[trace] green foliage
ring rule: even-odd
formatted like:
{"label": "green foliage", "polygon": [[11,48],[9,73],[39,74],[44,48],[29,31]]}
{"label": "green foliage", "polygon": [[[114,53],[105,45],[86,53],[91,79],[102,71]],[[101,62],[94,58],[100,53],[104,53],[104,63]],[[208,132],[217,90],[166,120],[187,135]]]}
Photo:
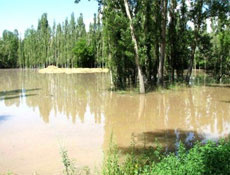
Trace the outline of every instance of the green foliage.
{"label": "green foliage", "polygon": [[[105,66],[105,59],[102,58],[102,51],[101,30],[102,30],[100,18],[95,15],[95,20],[93,26],[93,31],[86,32],[86,30],[83,18],[83,14],[80,14],[79,18],[75,20],[74,14],[72,12],[70,20],[66,19],[62,24],[57,24],[57,26],[55,22],[51,28],[48,21],[48,16],[45,12],[39,20],[37,30],[33,27],[27,29],[24,35],[24,39],[19,39],[17,32],[13,33],[6,30],[1,40],[0,38],[0,68],[12,68],[20,66],[24,68],[29,67],[27,68],[45,67],[52,64],[61,67],[72,67],[76,66],[81,67],[94,67],[98,66],[103,67]],[[81,45],[80,47],[84,46],[78,43],[83,43],[83,37],[87,42],[83,50],[87,53],[79,53],[75,54],[73,51],[76,45]],[[80,51],[79,49],[76,50]]]}
{"label": "green foliage", "polygon": [[61,148],[61,152],[62,162],[64,166],[64,174],[67,175],[75,175],[76,169],[72,160],[69,159],[67,151],[63,148]]}
{"label": "green foliage", "polygon": [[149,148],[145,148],[141,156],[138,156],[133,152],[125,157],[127,157],[125,161],[118,163],[118,159],[119,155],[117,150],[113,150],[108,153],[108,156],[105,162],[109,162],[109,164],[105,164],[103,174],[105,175],[109,172],[110,175],[116,174],[125,175],[188,175],[226,175],[230,174],[230,141],[221,140],[219,143],[209,142],[205,144],[200,143],[196,143],[191,149],[187,150],[181,142],[176,153],[162,153],[161,149],[157,149]]}
{"label": "green foliage", "polygon": [[105,175],[120,175],[121,173],[119,162],[119,158],[118,149],[116,145],[112,142],[110,142],[110,147],[108,151],[108,156],[105,158],[103,166],[102,173]]}
{"label": "green foliage", "polygon": [[4,174],[0,174],[1,175],[15,175],[15,174],[11,172],[8,172]]}
{"label": "green foliage", "polygon": [[18,44],[19,40],[18,35],[18,31],[16,30],[13,32],[11,32],[6,30],[3,32],[3,36],[2,41],[0,38],[0,68],[13,68],[17,67],[18,62],[17,61],[18,55],[17,50],[18,52]]}
{"label": "green foliage", "polygon": [[75,65],[78,67],[87,67],[91,68],[94,67],[95,63],[95,61],[93,46],[88,43],[86,39],[87,38],[83,38],[79,39],[76,43],[75,48],[73,50],[77,58]]}
{"label": "green foliage", "polygon": [[[113,79],[116,88],[122,89],[127,87],[127,85],[134,84],[136,80],[137,73],[134,58],[134,52],[129,26],[129,21],[126,15],[124,8],[123,3],[119,3],[116,1],[106,1],[106,7],[103,12],[104,16],[103,23],[104,24],[103,29],[104,29],[103,34],[105,38],[109,41],[107,48],[109,53],[109,66],[112,71]],[[128,84],[127,82],[128,79]]]}
{"label": "green foliage", "polygon": [[64,175],[89,175],[90,173],[89,169],[88,167],[78,168],[76,166],[73,160],[70,159],[67,152],[64,148],[61,148],[61,151],[60,151],[62,159],[62,162],[64,166]]}

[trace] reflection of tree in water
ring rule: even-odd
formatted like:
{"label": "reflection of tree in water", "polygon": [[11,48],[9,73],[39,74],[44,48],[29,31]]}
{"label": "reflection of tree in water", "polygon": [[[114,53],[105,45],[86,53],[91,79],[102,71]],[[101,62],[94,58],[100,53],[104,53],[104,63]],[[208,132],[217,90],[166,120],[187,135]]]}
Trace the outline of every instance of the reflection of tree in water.
{"label": "reflection of tree in water", "polygon": [[[16,92],[9,97],[14,97],[16,98],[11,98],[11,100],[5,100],[4,102],[6,106],[9,106],[14,105],[19,106],[20,102],[20,90],[22,89],[21,84],[20,82],[22,81],[21,76],[22,72],[14,70],[15,71],[11,70],[11,71],[2,70],[0,76],[0,92],[9,91],[18,90],[18,92]],[[1,100],[1,96],[0,98]]]}
{"label": "reflection of tree in water", "polygon": [[90,111],[93,115],[94,114],[95,119],[95,123],[101,123],[102,112],[103,114],[104,112],[104,106],[106,103],[108,99],[108,92],[106,92],[107,86],[108,88],[107,83],[108,81],[105,82],[104,75],[102,74],[100,74],[94,78],[96,80],[92,81],[91,79],[92,83],[92,87],[96,89],[95,90],[91,90],[91,94],[89,97],[89,101]]}
{"label": "reflection of tree in water", "polygon": [[[21,89],[27,89],[26,95],[35,94],[37,96],[30,96],[26,98],[26,104],[34,109],[38,108],[42,117],[45,122],[49,122],[49,118],[52,111],[56,117],[56,113],[66,116],[74,122],[78,119],[83,122],[88,108],[91,116],[94,116],[95,123],[100,123],[103,114],[105,116],[104,127],[105,132],[104,139],[104,149],[108,146],[110,135],[113,134],[119,147],[126,149],[130,144],[132,134],[138,146],[149,145],[157,138],[168,148],[174,147],[181,140],[189,144],[196,140],[211,139],[228,136],[230,129],[230,120],[228,116],[230,112],[229,102],[230,92],[230,88],[207,87],[203,88],[192,88],[180,91],[160,93],[158,92],[145,95],[121,95],[111,92],[105,90],[109,82],[107,74],[86,74],[74,75],[59,74],[51,75],[39,74],[34,71],[11,71],[13,70],[0,73],[0,81],[5,83],[0,85],[0,92],[7,89],[10,93],[15,90],[19,90],[19,96],[22,94]],[[14,104],[19,106],[22,99],[21,97],[8,100],[4,100],[5,105],[10,105]]]}
{"label": "reflection of tree in water", "polygon": [[105,107],[105,137],[104,148],[107,148],[111,133],[112,133],[119,147],[124,150],[129,148],[131,141],[131,137],[133,136],[136,143],[137,147],[152,145],[156,138],[161,142],[166,149],[171,149],[178,145],[180,140],[190,145],[196,140],[215,139],[228,136],[230,132],[229,128],[226,127],[230,125],[230,120],[228,117],[230,110],[229,106],[218,101],[218,96],[226,96],[226,93],[230,93],[230,91],[221,92],[217,89],[211,88],[193,88],[174,92],[156,93],[148,94],[145,96],[133,95],[135,96],[113,94]]}
{"label": "reflection of tree in water", "polygon": [[[106,93],[101,93],[102,89],[106,89],[106,84],[108,76],[105,74],[83,74],[79,75],[75,74],[70,75],[64,74],[56,74],[52,75],[46,74],[39,74],[34,71],[21,71],[15,72],[12,76],[11,71],[5,73],[10,75],[8,77],[2,76],[0,77],[4,82],[8,78],[9,80],[7,84],[4,88],[10,87],[14,89],[21,88],[19,89],[25,88],[30,89],[35,88],[39,88],[34,97],[26,98],[26,103],[29,107],[38,108],[44,122],[48,123],[51,112],[52,110],[55,114],[60,113],[68,117],[71,118],[74,123],[79,116],[80,121],[84,122],[85,115],[87,106],[88,104],[91,113],[95,118],[95,122],[100,122],[101,113],[103,112],[103,105],[106,97]],[[6,101],[4,102],[10,105],[17,103],[19,106],[20,100],[18,99]]]}
{"label": "reflection of tree in water", "polygon": [[[93,74],[73,75],[69,75],[61,74],[56,76],[56,81],[52,84],[54,85],[53,90],[53,101],[57,103],[53,106],[57,106],[58,112],[63,113],[68,117],[72,116],[73,123],[76,121],[76,116],[78,116],[83,123],[86,111],[87,105],[89,105],[90,111],[94,116],[96,122],[98,114],[101,115],[103,107],[103,102],[105,98],[102,93],[100,93],[105,83],[105,79],[107,76],[103,74]],[[99,81],[103,81],[100,83]]]}

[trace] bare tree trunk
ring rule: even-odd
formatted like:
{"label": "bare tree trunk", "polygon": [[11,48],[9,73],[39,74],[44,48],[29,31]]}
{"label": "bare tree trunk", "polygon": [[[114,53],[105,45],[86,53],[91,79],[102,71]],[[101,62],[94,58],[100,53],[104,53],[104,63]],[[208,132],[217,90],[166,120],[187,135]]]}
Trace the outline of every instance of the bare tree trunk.
{"label": "bare tree trunk", "polygon": [[189,84],[190,79],[192,74],[192,70],[194,62],[195,57],[196,49],[198,45],[199,34],[202,21],[202,9],[204,1],[202,0],[198,1],[197,0],[199,7],[198,5],[199,10],[198,8],[199,11],[196,13],[199,15],[193,18],[197,18],[199,20],[195,20],[194,25],[194,42],[192,46],[192,53],[190,63],[187,74],[186,79],[187,84]]}
{"label": "bare tree trunk", "polygon": [[170,3],[170,8],[169,12],[170,18],[169,28],[169,32],[171,36],[169,37],[170,47],[170,56],[171,70],[172,68],[171,73],[171,80],[174,84],[175,76],[174,78],[175,66],[175,59],[176,55],[175,53],[176,37],[177,33],[176,32],[176,15],[175,13],[176,5],[174,0],[171,0]]}
{"label": "bare tree trunk", "polygon": [[161,24],[161,38],[160,51],[160,55],[158,71],[158,84],[163,84],[163,79],[164,79],[163,75],[164,69],[165,50],[166,46],[166,29],[167,13],[167,4],[168,0],[161,0],[161,13],[162,17]]}
{"label": "bare tree trunk", "polygon": [[192,74],[192,70],[194,62],[196,48],[196,44],[195,43],[192,49],[192,53],[190,63],[187,74],[186,79],[187,84],[189,84],[190,79]]}
{"label": "bare tree trunk", "polygon": [[195,57],[196,49],[197,48],[198,34],[200,29],[200,25],[199,24],[197,28],[195,24],[195,36],[194,43],[192,47],[192,53],[190,63],[187,74],[186,79],[187,84],[189,84],[189,83],[192,73],[193,66]]}
{"label": "bare tree trunk", "polygon": [[138,46],[136,38],[134,32],[133,22],[132,19],[129,8],[128,1],[126,0],[124,0],[125,10],[126,8],[126,13],[129,19],[130,23],[130,28],[131,32],[132,40],[134,44],[135,56],[135,60],[138,72],[139,83],[140,93],[145,93],[144,79],[143,74],[140,67],[139,60]]}

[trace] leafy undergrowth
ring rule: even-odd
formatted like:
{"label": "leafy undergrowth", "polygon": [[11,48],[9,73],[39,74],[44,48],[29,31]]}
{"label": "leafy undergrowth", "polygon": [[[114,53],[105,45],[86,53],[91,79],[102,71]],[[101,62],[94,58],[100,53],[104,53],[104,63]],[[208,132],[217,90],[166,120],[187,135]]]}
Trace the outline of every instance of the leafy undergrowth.
{"label": "leafy undergrowth", "polygon": [[120,154],[116,146],[112,145],[104,162],[102,173],[104,175],[226,175],[230,174],[230,142],[222,140],[219,143],[209,142],[205,144],[197,143],[191,149],[187,150],[181,142],[178,149],[175,153],[162,153],[159,147],[155,149],[153,148],[148,148],[144,150],[142,155],[137,155],[133,152],[127,155],[125,160],[120,164],[119,158]]}

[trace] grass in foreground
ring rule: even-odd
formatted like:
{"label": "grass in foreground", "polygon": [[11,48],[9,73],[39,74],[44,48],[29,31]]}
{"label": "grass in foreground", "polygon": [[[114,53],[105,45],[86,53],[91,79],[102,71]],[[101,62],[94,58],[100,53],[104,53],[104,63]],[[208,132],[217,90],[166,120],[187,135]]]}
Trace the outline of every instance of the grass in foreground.
{"label": "grass in foreground", "polygon": [[[172,153],[167,153],[163,152],[160,146],[155,147],[157,148],[150,147],[142,150],[142,154],[135,154],[135,145],[131,145],[133,151],[125,156],[125,159],[121,161],[121,155],[116,145],[111,142],[107,155],[104,160],[103,166],[100,173],[95,174],[110,175],[230,175],[230,141],[222,140],[217,143],[211,141],[205,144],[198,142],[190,149],[188,151],[181,142],[177,151]],[[75,166],[74,161],[69,158],[66,150],[62,148],[61,151],[62,161],[64,168],[63,175],[90,175],[90,172],[88,168],[79,168]],[[13,175],[13,173],[9,173],[3,175]]]}
{"label": "grass in foreground", "polygon": [[105,158],[102,174],[105,175],[230,175],[230,141],[226,141],[222,140],[218,144],[213,142],[209,142],[206,144],[196,143],[192,149],[186,150],[184,145],[181,143],[176,153],[162,153],[160,149],[147,148],[143,152],[141,156],[136,156],[134,152],[127,155],[125,161],[119,164],[119,153],[117,148],[113,145],[110,149],[106,159]]}
{"label": "grass in foreground", "polygon": [[61,152],[62,162],[64,166],[64,168],[63,175],[89,175],[90,173],[90,171],[88,167],[78,168],[75,163],[74,161],[69,158],[68,153],[64,148],[61,148]]}

